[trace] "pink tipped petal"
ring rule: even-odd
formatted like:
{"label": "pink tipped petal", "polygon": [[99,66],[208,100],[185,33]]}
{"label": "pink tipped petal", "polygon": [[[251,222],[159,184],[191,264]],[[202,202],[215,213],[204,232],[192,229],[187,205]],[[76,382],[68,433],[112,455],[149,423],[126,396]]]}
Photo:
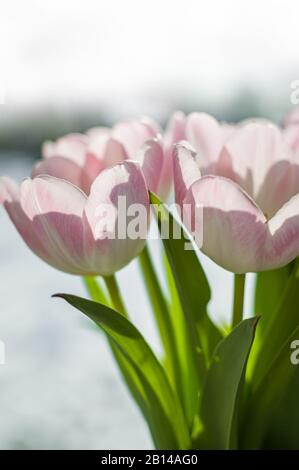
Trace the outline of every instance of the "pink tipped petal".
{"label": "pink tipped petal", "polygon": [[106,144],[105,152],[103,156],[98,158],[102,161],[104,168],[108,168],[118,164],[121,163],[128,158],[128,154],[125,148],[125,146],[114,138],[109,138],[109,139]]}
{"label": "pink tipped petal", "polygon": [[164,162],[161,176],[161,180],[160,185],[159,194],[162,200],[166,200],[170,190],[173,182],[173,157],[174,145],[178,142],[185,139],[185,127],[186,117],[184,113],[178,111],[173,114],[168,123],[163,137],[164,149]]}
{"label": "pink tipped petal", "polygon": [[[36,240],[38,240],[38,247],[48,254],[43,256],[48,263],[59,269],[70,273],[79,274],[86,272],[86,265],[84,255],[84,245],[82,217],[84,208],[86,201],[86,196],[77,188],[66,181],[47,176],[42,177],[38,177],[33,180],[28,179],[23,182],[20,189],[20,204],[24,214],[31,223],[31,230]],[[39,254],[38,250],[35,250],[34,241],[30,239],[28,244],[33,250]]]}
{"label": "pink tipped petal", "polygon": [[100,127],[95,127],[91,128],[86,131],[86,135],[92,138],[96,137],[97,138],[99,137],[106,140],[110,135],[111,131],[111,129],[107,127],[99,126]]}
{"label": "pink tipped petal", "polygon": [[27,216],[24,212],[20,205],[19,201],[6,201],[4,204],[6,210],[11,220],[15,226],[17,230],[29,248],[36,254],[45,261],[53,266],[54,265],[59,269],[63,269],[63,266],[52,262],[52,256],[50,253],[50,249],[45,238],[41,235],[39,230],[36,231],[31,220]]}
{"label": "pink tipped petal", "polygon": [[147,140],[153,137],[153,131],[149,124],[140,121],[134,120],[132,121],[124,122],[117,125],[113,128],[112,133],[112,137],[123,145],[128,155],[128,158],[134,160],[137,152],[144,143]]}
{"label": "pink tipped petal", "polygon": [[284,140],[285,138],[286,143],[291,150],[297,154],[299,154],[299,122],[297,123],[287,127],[283,130]]}
{"label": "pink tipped petal", "polygon": [[157,139],[151,139],[146,142],[138,151],[136,155],[136,161],[139,163],[145,177],[146,182],[149,189],[155,193],[158,193],[163,165],[163,150],[161,142]]}
{"label": "pink tipped petal", "polygon": [[263,269],[269,270],[286,265],[288,263],[298,256],[299,252],[299,194],[298,194],[292,198],[282,207],[268,223],[269,230],[268,241],[265,250],[263,263],[264,263]]}
{"label": "pink tipped petal", "polygon": [[86,200],[86,195],[78,188],[69,182],[61,179],[45,175],[37,177],[33,180],[27,179],[22,183],[20,191],[20,198],[21,204],[26,213],[26,202],[28,198],[28,193],[30,192],[32,196],[31,200],[35,208],[35,214],[43,214],[58,211],[65,214],[70,214],[82,216]]}
{"label": "pink tipped petal", "polygon": [[296,107],[285,115],[283,120],[283,124],[286,126],[290,126],[294,124],[299,124],[299,108],[298,106]]}
{"label": "pink tipped petal", "polygon": [[173,151],[173,146],[180,141],[185,139],[185,135],[186,117],[184,113],[180,111],[176,111],[171,117],[168,123],[166,128],[164,137],[165,149],[171,152]]}
{"label": "pink tipped petal", "polygon": [[286,150],[281,133],[277,127],[267,122],[252,122],[240,127],[226,143],[225,148],[230,157],[233,170],[235,175],[234,180],[244,188],[252,197],[257,198],[264,182],[267,174],[273,165],[286,157]]}
{"label": "pink tipped petal", "polygon": [[98,159],[95,155],[91,154],[87,154],[86,157],[85,164],[82,170],[81,175],[80,184],[78,185],[87,195],[89,194],[91,185],[100,172],[105,168],[103,161]]}
{"label": "pink tipped petal", "polygon": [[187,193],[184,203],[184,211],[188,211],[188,204],[194,210],[196,204],[202,206],[202,233],[203,237],[202,251],[218,264],[226,269],[236,273],[241,273],[260,270],[267,232],[266,218],[250,197],[236,184],[224,178],[215,176],[206,176],[194,182]]}
{"label": "pink tipped petal", "polygon": [[143,125],[147,127],[148,134],[148,138],[153,138],[162,133],[162,130],[158,124],[152,119],[146,116],[145,116],[141,118],[140,121]]}
{"label": "pink tipped petal", "polygon": [[79,187],[81,186],[82,174],[82,168],[78,164],[71,160],[67,158],[59,157],[51,157],[53,158],[48,158],[37,163],[33,168],[32,173],[32,177],[34,178],[41,175],[47,175],[66,180]]}
{"label": "pink tipped petal", "polygon": [[186,126],[186,139],[191,143],[198,153],[201,162],[201,166],[206,167],[210,166],[217,159],[223,144],[225,133],[223,133],[222,129],[218,122],[210,115],[203,113],[192,113],[187,117]]}
{"label": "pink tipped petal", "polygon": [[256,198],[257,201],[268,219],[272,218],[275,213],[287,202],[298,193],[299,185],[299,164],[294,161],[290,158],[289,160],[285,159],[277,162],[269,169],[259,192]]}
{"label": "pink tipped petal", "polygon": [[[93,272],[108,275],[122,268],[143,249],[148,226],[149,208],[149,197],[144,177],[138,163],[126,160],[124,163],[105,170],[97,177],[92,186],[85,210],[85,216],[86,250]],[[142,239],[131,239],[128,235],[128,226],[136,216],[135,209],[140,211],[143,215],[142,220]],[[133,211],[133,214],[127,213],[127,211]]]}
{"label": "pink tipped petal", "polygon": [[15,201],[13,200],[18,200],[19,190],[17,185],[14,181],[9,178],[5,177],[0,177],[0,204],[2,204],[7,201],[10,202]]}
{"label": "pink tipped petal", "polygon": [[175,145],[174,152],[174,171],[175,197],[176,203],[180,205],[183,203],[185,197],[188,190],[194,181],[201,177],[200,169],[196,161],[196,153],[192,147],[186,142],[183,141]]}
{"label": "pink tipped petal", "polygon": [[61,157],[72,160],[79,166],[83,166],[85,159],[86,148],[88,141],[87,136],[80,134],[70,134],[60,138],[55,142],[48,141],[43,144],[42,151],[43,157],[46,159],[54,157]]}

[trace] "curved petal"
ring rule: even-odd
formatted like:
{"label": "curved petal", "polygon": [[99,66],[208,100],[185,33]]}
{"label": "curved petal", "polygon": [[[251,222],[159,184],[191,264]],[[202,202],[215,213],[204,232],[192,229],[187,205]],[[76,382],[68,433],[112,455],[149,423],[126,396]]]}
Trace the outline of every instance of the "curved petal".
{"label": "curved petal", "polygon": [[69,159],[73,161],[78,165],[83,166],[85,159],[86,150],[88,142],[88,137],[83,134],[70,134],[60,138],[54,142],[48,141],[43,144],[42,148],[42,152],[43,158],[47,159],[54,157],[61,157]]}
{"label": "curved petal", "polygon": [[98,157],[102,162],[104,168],[109,168],[120,163],[121,163],[128,158],[128,153],[124,145],[116,139],[111,137],[112,138],[109,138],[106,144],[105,153],[100,157],[98,153]]}
{"label": "curved petal", "polygon": [[124,122],[117,124],[112,130],[111,134],[112,138],[121,143],[125,149],[129,159],[135,160],[137,152],[144,143],[149,139],[153,138],[156,134],[148,122],[144,122],[136,120],[131,120],[133,121]]}
{"label": "curved petal", "polygon": [[17,227],[29,247],[51,265],[63,271],[75,274],[80,274],[89,272],[85,261],[84,244],[84,236],[82,218],[86,197],[84,193],[67,181],[44,175],[33,180],[28,179],[23,182],[20,188],[20,208],[23,213],[21,224],[15,221]]}
{"label": "curved petal", "polygon": [[171,117],[168,123],[163,137],[164,155],[164,162],[161,177],[161,181],[159,193],[160,197],[164,200],[166,199],[171,188],[172,183],[173,179],[173,159],[174,145],[179,142],[185,139],[185,129],[186,117],[183,112],[177,111]]}
{"label": "curved petal", "polygon": [[174,157],[173,161],[174,167],[173,171],[174,171],[175,199],[177,204],[181,206],[188,190],[194,181],[195,181],[201,177],[200,169],[196,161],[196,153],[189,143],[182,141],[175,145],[174,152]]}
{"label": "curved petal", "polygon": [[164,157],[162,145],[158,139],[154,138],[145,142],[142,146],[138,151],[136,155],[136,160],[140,165],[142,170],[145,177],[146,183],[149,189],[154,192],[158,194],[161,178],[161,174],[163,166],[163,159]]}
{"label": "curved petal", "polygon": [[81,175],[81,179],[79,187],[85,192],[85,194],[89,195],[91,186],[93,182],[100,172],[105,168],[103,162],[104,161],[99,160],[95,155],[87,153],[85,163]]}
{"label": "curved petal", "polygon": [[297,194],[288,201],[275,215],[268,223],[269,233],[263,261],[263,268],[268,270],[283,266],[290,262],[299,255],[299,194]]}
{"label": "curved petal", "polygon": [[260,192],[265,190],[263,187],[265,180],[267,174],[276,163],[288,157],[288,152],[280,131],[277,127],[267,122],[256,121],[243,125],[236,130],[226,143],[225,146],[226,159],[230,161],[233,174],[230,175],[238,184],[244,188],[246,192],[252,196],[264,210],[261,197],[259,197]]}
{"label": "curved petal", "polygon": [[106,140],[110,136],[111,130],[109,127],[99,126],[97,127],[93,127],[89,129],[86,131],[86,135],[93,138],[94,137],[99,137]]}
{"label": "curved petal", "polygon": [[284,116],[283,123],[285,126],[289,126],[295,124],[299,124],[299,107],[297,106],[289,112]]}
{"label": "curved petal", "polygon": [[[70,182],[76,186],[81,187],[82,185],[82,168],[78,164],[71,160],[67,158],[61,157],[54,157],[39,161],[34,166],[32,172],[32,178],[42,175],[47,175],[66,180]],[[84,190],[87,188],[80,188]]]}
{"label": "curved petal", "polygon": [[[242,273],[251,271],[255,272],[261,269],[264,248],[268,230],[265,217],[253,200],[235,183],[225,178],[214,176],[205,176],[193,183],[187,193],[184,203],[184,214],[191,207],[194,215],[196,206],[202,208],[202,218],[201,222],[202,236],[202,251],[218,264],[228,270],[237,273]],[[190,223],[188,228],[192,230],[194,224]]]}
{"label": "curved petal", "polygon": [[174,144],[185,139],[185,135],[186,117],[184,113],[180,111],[176,111],[171,117],[167,125],[164,136],[164,140],[165,150],[172,153]]}
{"label": "curved petal", "polygon": [[299,122],[297,123],[289,126],[284,129],[283,128],[283,133],[286,143],[293,152],[298,153],[299,153]]}
{"label": "curved petal", "polygon": [[13,200],[18,200],[19,190],[17,185],[14,181],[7,177],[0,177],[0,204],[2,204],[7,201],[10,202],[15,201]]}
{"label": "curved petal", "polygon": [[265,177],[264,181],[256,198],[257,201],[267,217],[269,219],[291,198],[297,194],[299,190],[299,162],[297,163],[293,158],[282,160],[274,164],[268,171]]}
{"label": "curved petal", "polygon": [[[108,275],[120,269],[131,261],[144,247],[148,225],[149,211],[149,200],[147,188],[143,174],[138,163],[130,161],[125,162],[105,170],[98,176],[92,185],[90,194],[85,209],[85,230],[86,252],[94,273]],[[133,220],[136,216],[135,210],[139,210],[141,214],[141,238],[137,239],[128,236],[128,230],[134,226]]]}
{"label": "curved petal", "polygon": [[143,116],[140,120],[141,123],[146,126],[149,134],[149,138],[153,138],[162,133],[162,131],[160,127],[157,122],[156,122],[151,118],[147,116]]}
{"label": "curved petal", "polygon": [[216,161],[224,142],[225,136],[227,135],[226,131],[223,131],[220,124],[211,116],[205,113],[192,113],[187,117],[186,124],[186,134],[185,136],[186,140],[190,142],[196,150],[198,152],[202,167],[207,167]]}

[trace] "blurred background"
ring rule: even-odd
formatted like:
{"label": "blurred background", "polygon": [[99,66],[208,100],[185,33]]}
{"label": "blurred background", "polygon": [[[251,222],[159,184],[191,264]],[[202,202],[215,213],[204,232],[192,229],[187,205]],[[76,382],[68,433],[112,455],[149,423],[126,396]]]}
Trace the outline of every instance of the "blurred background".
{"label": "blurred background", "polygon": [[[33,161],[39,157],[41,143],[69,132],[78,132],[97,125],[111,125],[117,120],[149,115],[164,125],[172,111],[179,109],[188,112],[198,110],[214,114],[217,118],[234,121],[254,116],[264,116],[279,123],[284,113],[293,107],[290,98],[292,81],[298,80],[299,3],[292,0],[238,0],[153,0],[149,2],[134,0],[53,0],[46,2],[34,0],[2,0],[0,8],[0,72],[0,114],[0,173],[20,180],[30,174]],[[49,296],[58,291],[85,295],[81,280],[55,271],[30,253],[10,223],[4,210],[0,207],[0,338],[6,345],[6,363],[0,366],[0,449],[134,449],[151,447],[150,437],[141,417],[120,379],[103,337],[77,312]],[[138,265],[134,262],[118,274],[124,296],[135,322],[155,349],[159,350],[146,293],[139,278]],[[214,298],[210,308],[213,317],[221,324],[229,319],[232,282],[231,275],[201,256],[213,289]],[[153,242],[151,248],[158,260],[160,252],[159,242]],[[247,295],[255,279],[251,274],[247,287]],[[250,314],[251,305],[246,302],[246,314]]]}

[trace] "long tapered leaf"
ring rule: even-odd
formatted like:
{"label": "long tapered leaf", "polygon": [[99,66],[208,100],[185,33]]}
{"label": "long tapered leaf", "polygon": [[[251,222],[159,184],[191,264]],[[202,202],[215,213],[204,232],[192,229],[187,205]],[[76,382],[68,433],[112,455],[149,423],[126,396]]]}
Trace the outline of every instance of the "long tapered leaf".
{"label": "long tapered leaf", "polygon": [[298,317],[299,305],[299,262],[294,267],[283,289],[279,300],[265,329],[262,342],[256,361],[252,376],[252,382],[253,390],[257,388],[272,365],[273,359],[283,346],[299,323]]}
{"label": "long tapered leaf", "polygon": [[190,428],[192,428],[194,421],[194,416],[198,410],[198,382],[196,379],[197,369],[192,352],[192,346],[190,342],[188,331],[186,327],[185,315],[182,309],[172,272],[166,257],[165,259],[165,267],[170,295],[170,304],[171,318],[175,335],[177,354],[179,365],[179,372],[181,377],[182,393],[182,400],[184,409]]}
{"label": "long tapered leaf", "polygon": [[275,311],[280,300],[281,294],[291,273],[291,269],[289,265],[278,269],[258,273],[256,277],[254,308],[255,314],[261,315],[261,319],[259,325],[259,330],[257,333],[257,337],[265,330]]}
{"label": "long tapered leaf", "polygon": [[283,400],[288,400],[288,388],[298,373],[296,365],[292,364],[290,358],[291,352],[290,345],[294,340],[298,340],[299,334],[299,320],[297,325],[273,357],[269,368],[249,397],[247,397],[245,411],[243,416],[242,437],[242,448],[255,449],[261,448],[263,441],[266,437],[267,431],[271,423],[271,419],[273,412],[280,405]]}
{"label": "long tapered leaf", "polygon": [[255,317],[243,321],[226,337],[219,344],[214,353],[212,363],[206,377],[201,404],[200,416],[202,424],[202,431],[198,441],[201,447],[211,449],[232,449],[237,448],[238,442],[238,413],[239,403],[242,393],[246,365],[254,338],[256,325],[259,318]]}
{"label": "long tapered leaf", "polygon": [[54,297],[61,297],[86,315],[102,328],[115,344],[120,349],[137,373],[142,383],[143,388],[149,404],[154,408],[151,418],[151,423],[155,428],[156,445],[160,448],[189,448],[190,442],[187,427],[179,402],[169,383],[166,373],[149,346],[140,333],[129,320],[105,305],[75,296],[66,294],[58,294]]}
{"label": "long tapered leaf", "polygon": [[[184,315],[183,329],[181,335],[187,334],[187,340],[191,349],[192,356],[191,375],[192,373],[189,395],[189,403],[184,405],[189,409],[189,423],[198,411],[200,388],[203,382],[208,363],[208,355],[210,351],[207,346],[209,341],[202,341],[203,337],[209,338],[213,328],[215,334],[219,334],[219,340],[221,339],[221,335],[211,321],[206,321],[207,313],[207,305],[211,296],[210,288],[207,279],[196,254],[195,250],[186,249],[186,242],[190,242],[190,238],[184,226],[177,222],[164,204],[159,199],[156,195],[150,192],[150,198],[160,231],[163,235],[163,224],[168,224],[169,228],[169,237],[162,237],[162,240],[171,272],[170,283],[173,278],[178,296],[181,310]],[[178,322],[182,327],[182,323],[173,313],[172,317],[175,331],[178,332]],[[206,334],[205,328],[209,328],[209,333]],[[181,231],[182,237],[176,237]],[[193,408],[190,411],[190,402]],[[179,338],[179,342],[182,342],[182,338]]]}
{"label": "long tapered leaf", "polygon": [[[123,353],[115,344],[107,334],[106,335],[112,353],[122,375],[124,381],[129,390],[140,409],[144,417],[150,426],[152,428],[151,419],[152,410],[144,392],[141,380],[133,366],[132,366]],[[107,297],[99,283],[94,276],[84,277],[84,282],[87,290],[92,300],[110,307],[112,307],[111,303]],[[101,332],[103,331],[96,323],[91,324]],[[153,427],[152,431],[154,436],[156,431]]]}
{"label": "long tapered leaf", "polygon": [[177,351],[174,334],[173,327],[170,316],[169,307],[165,298],[158,276],[154,267],[148,247],[146,245],[139,257],[140,265],[144,280],[146,285],[147,291],[153,309],[164,352],[163,363],[177,391],[179,397],[182,397],[182,383],[179,364],[177,355]]}

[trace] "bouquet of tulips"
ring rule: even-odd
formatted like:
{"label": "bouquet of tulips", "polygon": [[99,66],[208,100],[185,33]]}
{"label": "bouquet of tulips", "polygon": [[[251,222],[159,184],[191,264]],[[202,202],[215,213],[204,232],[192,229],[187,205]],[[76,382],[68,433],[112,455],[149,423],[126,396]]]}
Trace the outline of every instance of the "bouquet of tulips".
{"label": "bouquet of tulips", "polygon": [[[250,120],[236,124],[220,123],[205,113],[175,113],[164,130],[148,118],[119,123],[112,128],[93,128],[82,134],[71,134],[43,145],[41,161],[34,166],[31,177],[18,185],[7,177],[0,177],[0,200],[19,233],[31,250],[50,265],[64,272],[83,277],[90,298],[82,298],[69,294],[56,294],[91,319],[106,336],[121,375],[148,425],[155,447],[159,449],[240,449],[299,448],[299,407],[297,403],[299,388],[299,267],[296,259],[299,254],[299,112],[295,110],[285,118],[281,128],[265,120]],[[115,273],[138,256],[164,352],[158,356],[132,322],[121,295]],[[223,268],[234,273],[234,289],[231,324],[224,327],[213,323],[209,310],[211,291],[207,278],[198,258],[198,249]],[[163,283],[157,273],[156,261],[147,245],[149,228],[154,225],[159,229],[165,269]],[[251,318],[243,319],[244,289],[247,272],[256,273],[254,308]],[[175,202],[170,210],[171,190],[173,184]]]}

